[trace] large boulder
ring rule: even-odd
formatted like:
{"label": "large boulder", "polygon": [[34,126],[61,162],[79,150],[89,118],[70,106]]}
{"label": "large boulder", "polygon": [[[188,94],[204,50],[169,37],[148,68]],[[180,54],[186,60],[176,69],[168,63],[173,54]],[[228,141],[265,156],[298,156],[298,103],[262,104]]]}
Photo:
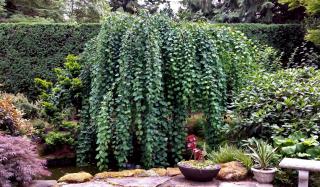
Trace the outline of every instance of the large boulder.
{"label": "large boulder", "polygon": [[94,177],[89,173],[85,172],[80,172],[78,173],[70,173],[65,175],[58,180],[58,182],[73,183],[81,183],[89,181]]}
{"label": "large boulder", "polygon": [[218,174],[217,178],[221,180],[234,181],[242,180],[246,178],[248,173],[248,171],[240,162],[236,161],[232,161],[227,163],[221,164],[221,169]]}

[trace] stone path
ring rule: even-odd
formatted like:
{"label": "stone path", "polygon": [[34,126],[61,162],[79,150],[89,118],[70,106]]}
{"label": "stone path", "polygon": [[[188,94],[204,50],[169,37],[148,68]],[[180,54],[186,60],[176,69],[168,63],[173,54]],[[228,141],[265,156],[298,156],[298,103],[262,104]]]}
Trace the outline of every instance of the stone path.
{"label": "stone path", "polygon": [[99,181],[92,181],[84,183],[78,184],[61,184],[60,187],[273,187],[273,185],[265,184],[260,184],[254,181],[229,182],[225,182],[217,180],[215,180],[208,182],[196,182],[187,180],[181,175],[173,177],[164,176],[166,177],[137,177],[115,178],[110,178],[105,180]]}

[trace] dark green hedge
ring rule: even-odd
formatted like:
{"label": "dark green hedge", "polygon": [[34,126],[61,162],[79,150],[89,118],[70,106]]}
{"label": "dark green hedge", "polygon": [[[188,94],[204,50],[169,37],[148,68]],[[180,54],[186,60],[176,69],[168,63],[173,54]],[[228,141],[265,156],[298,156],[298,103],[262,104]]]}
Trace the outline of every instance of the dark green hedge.
{"label": "dark green hedge", "polygon": [[246,34],[250,38],[271,46],[284,52],[286,56],[293,52],[294,48],[301,44],[303,41],[305,33],[306,32],[303,26],[296,24],[268,24],[270,25],[264,24],[229,24],[229,26],[232,26]]}
{"label": "dark green hedge", "polygon": [[[100,25],[96,24],[75,25],[69,24],[25,24],[19,23],[15,24],[0,24],[0,90],[16,93],[21,92],[34,99],[35,94],[34,79],[36,77],[49,79],[53,79],[52,68],[62,65],[65,57],[70,53],[75,54],[81,53],[86,42],[93,37],[99,32]],[[292,51],[294,46],[299,45],[303,39],[304,29],[299,25],[275,25],[253,24],[230,24],[227,26],[232,26],[245,33],[248,37],[252,38],[286,52],[288,55]]]}
{"label": "dark green hedge", "polygon": [[29,97],[34,98],[35,93],[34,78],[37,77],[49,79],[53,79],[53,73],[52,69],[63,64],[64,58],[70,53],[77,54],[81,53],[87,41],[98,33],[100,26],[96,24],[84,25],[50,24],[0,24],[0,80],[1,90],[14,93],[19,92],[25,93]]}

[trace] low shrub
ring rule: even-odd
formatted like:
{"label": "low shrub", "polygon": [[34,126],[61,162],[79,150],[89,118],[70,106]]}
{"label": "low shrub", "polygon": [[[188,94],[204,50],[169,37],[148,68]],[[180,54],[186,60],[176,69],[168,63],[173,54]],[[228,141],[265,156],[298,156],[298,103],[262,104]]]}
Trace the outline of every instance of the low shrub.
{"label": "low shrub", "polygon": [[16,133],[25,134],[31,134],[33,129],[32,126],[27,120],[23,119],[23,113],[19,110],[17,109],[13,103],[13,97],[9,95],[3,96],[5,97],[0,98],[0,128],[4,129],[9,131],[10,134],[18,134]]}
{"label": "low shrub", "polygon": [[267,71],[272,72],[276,71],[282,68],[283,64],[282,62],[283,54],[285,53],[281,53],[275,49],[275,48],[263,45],[260,45],[259,48],[259,52],[257,58],[259,59],[259,63],[263,65],[263,66]]}
{"label": "low shrub", "polygon": [[60,146],[65,145],[73,146],[75,143],[75,141],[71,133],[69,132],[52,131],[45,135],[45,143],[49,146],[53,148],[56,148]]}
{"label": "low shrub", "polygon": [[35,177],[44,176],[49,176],[50,172],[45,168],[46,161],[39,159],[37,153],[36,155],[35,147],[29,140],[22,138],[18,137],[4,136],[0,135],[0,186],[5,187],[9,187],[13,186],[12,182],[16,182],[20,185],[28,185]]}
{"label": "low shrub", "polygon": [[32,136],[33,134],[33,137],[37,139],[41,142],[45,141],[43,139],[47,133],[47,131],[51,130],[53,128],[51,124],[50,124],[46,121],[42,119],[34,119],[29,121],[32,125],[34,130]]}
{"label": "low shrub", "polygon": [[315,69],[319,69],[320,67],[320,51],[310,42],[304,42],[302,45],[295,48],[290,57],[287,65],[285,65],[289,68],[295,68],[310,67],[314,67]]}
{"label": "low shrub", "polygon": [[222,146],[216,151],[211,152],[208,156],[209,159],[215,163],[225,163],[233,161],[238,161],[242,163],[245,167],[249,169],[253,164],[252,159],[242,150],[232,145],[225,145],[223,146]]}
{"label": "low shrub", "polygon": [[33,119],[40,116],[39,115],[40,110],[39,107],[34,102],[30,101],[29,100],[27,97],[22,94],[18,93],[19,94],[0,93],[0,98],[11,97],[13,103],[16,108],[23,112],[23,118],[26,119]]}
{"label": "low shrub", "polygon": [[64,131],[72,132],[76,133],[78,129],[78,123],[75,121],[63,121],[61,125],[60,124],[60,129]]}
{"label": "low shrub", "polygon": [[233,118],[237,123],[232,126],[233,129],[231,134],[241,139],[254,136],[268,139],[272,136],[280,136],[287,137],[295,131],[300,131],[310,137],[312,135],[320,135],[319,127],[320,121],[320,72],[312,68],[307,68],[303,69],[292,69],[280,70],[275,73],[264,73],[256,74],[247,86],[244,86],[242,90],[235,100],[234,104],[235,110]]}
{"label": "low shrub", "polygon": [[297,131],[286,138],[282,137],[274,137],[274,144],[279,148],[280,154],[284,157],[298,158],[307,159],[315,159],[319,160],[320,158],[320,148],[319,143],[317,140],[318,137],[313,136],[309,137],[299,131]]}

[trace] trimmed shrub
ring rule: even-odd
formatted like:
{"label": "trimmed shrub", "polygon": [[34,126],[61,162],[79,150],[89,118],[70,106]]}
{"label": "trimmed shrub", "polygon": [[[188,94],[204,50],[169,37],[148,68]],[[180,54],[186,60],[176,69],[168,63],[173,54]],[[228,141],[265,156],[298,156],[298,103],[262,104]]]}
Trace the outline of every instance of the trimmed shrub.
{"label": "trimmed shrub", "polygon": [[[0,90],[13,93],[23,93],[30,98],[35,99],[38,94],[34,85],[34,78],[38,77],[47,80],[54,81],[55,79],[52,69],[58,67],[62,67],[65,57],[69,54],[80,54],[83,50],[85,43],[98,33],[100,28],[100,24],[86,24],[82,25],[64,24],[32,24],[18,23],[16,24],[0,24]],[[217,25],[231,26],[243,32],[250,38],[260,41],[260,43],[267,44],[285,52],[287,57],[293,51],[294,47],[298,45],[302,42],[304,35],[304,30],[302,26],[298,25],[276,25],[254,24],[219,24]]]}
{"label": "trimmed shrub", "polygon": [[43,176],[47,176],[51,173],[45,168],[46,161],[39,159],[37,153],[36,155],[35,146],[28,140],[20,137],[16,137],[6,136],[0,135],[0,186],[5,187],[10,187],[13,185],[12,182],[17,182],[18,184],[26,186],[28,184],[36,177]]}

